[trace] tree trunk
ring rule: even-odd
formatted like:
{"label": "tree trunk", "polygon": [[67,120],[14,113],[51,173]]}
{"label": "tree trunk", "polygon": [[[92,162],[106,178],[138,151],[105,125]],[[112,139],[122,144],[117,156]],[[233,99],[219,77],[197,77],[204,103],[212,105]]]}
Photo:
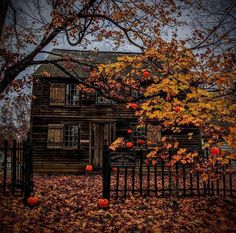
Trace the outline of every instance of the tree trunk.
{"label": "tree trunk", "polygon": [[9,3],[10,3],[10,0],[1,0],[0,3],[0,37],[1,39],[4,24],[7,11]]}

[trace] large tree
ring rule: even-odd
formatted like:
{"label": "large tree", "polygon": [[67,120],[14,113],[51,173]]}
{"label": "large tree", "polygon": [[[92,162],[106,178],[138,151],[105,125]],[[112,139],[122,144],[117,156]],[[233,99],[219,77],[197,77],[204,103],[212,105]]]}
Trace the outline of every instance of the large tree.
{"label": "large tree", "polygon": [[[48,0],[42,1],[34,0],[28,6],[22,4],[10,2],[9,17],[6,22],[2,36],[1,47],[2,67],[0,75],[0,93],[8,92],[9,88],[20,89],[24,83],[16,77],[28,67],[40,64],[51,63],[67,75],[81,84],[81,89],[95,90],[106,97],[125,102],[135,101],[139,103],[140,109],[138,113],[141,122],[158,121],[162,128],[178,131],[184,126],[193,125],[200,128],[206,140],[206,146],[216,145],[223,138],[234,147],[235,135],[235,119],[236,111],[234,91],[235,73],[235,23],[235,1],[228,1],[222,6],[218,1],[214,12],[208,3],[212,1],[192,1],[152,0],[147,1],[135,0],[120,1],[116,0]],[[53,54],[53,59],[40,59],[40,54],[51,53],[46,51],[47,46],[59,43],[61,37],[65,37],[68,43],[73,46],[87,46],[95,41],[106,41],[113,44],[113,48],[117,48],[121,45],[131,44],[139,49],[141,54],[119,58],[117,63],[95,67],[86,60],[82,60],[72,56],[66,56],[59,54]],[[78,65],[86,65],[92,69],[90,76],[82,77],[74,69]],[[140,94],[134,98],[124,98],[124,92],[118,92],[121,88],[126,91],[135,91]],[[172,144],[163,142],[163,147],[169,149]],[[194,21],[193,29],[185,27]],[[187,36],[181,35],[181,31],[187,30]],[[199,15],[205,15],[205,18],[199,19]],[[49,72],[45,72],[44,76],[50,76]],[[197,154],[188,155],[191,159]],[[213,166],[215,162],[213,158],[212,162]]]}

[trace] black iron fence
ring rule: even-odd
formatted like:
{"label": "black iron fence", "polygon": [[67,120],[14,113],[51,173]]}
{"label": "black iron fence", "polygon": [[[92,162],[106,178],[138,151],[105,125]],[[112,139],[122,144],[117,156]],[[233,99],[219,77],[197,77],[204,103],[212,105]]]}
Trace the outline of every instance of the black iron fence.
{"label": "black iron fence", "polygon": [[1,167],[0,166],[1,182],[2,194],[5,195],[9,192],[13,193],[20,192],[23,196],[25,201],[30,194],[33,190],[33,183],[32,160],[32,155],[31,144],[29,140],[21,142],[14,141],[11,143],[5,140],[3,145],[0,149]]}
{"label": "black iron fence", "polygon": [[[123,150],[116,152],[111,152],[105,145],[103,153],[103,197],[106,198],[115,197],[140,196],[154,196],[163,197],[174,196],[178,197],[185,196],[217,195],[230,196],[236,196],[236,191],[233,186],[233,171],[231,167],[231,160],[227,165],[219,167],[212,176],[206,175],[201,169],[197,169],[195,163],[187,164],[177,163],[172,166],[170,166],[164,157],[154,161],[146,158],[147,152],[146,150],[132,151]],[[204,151],[202,158],[203,162],[208,160],[208,151]]]}

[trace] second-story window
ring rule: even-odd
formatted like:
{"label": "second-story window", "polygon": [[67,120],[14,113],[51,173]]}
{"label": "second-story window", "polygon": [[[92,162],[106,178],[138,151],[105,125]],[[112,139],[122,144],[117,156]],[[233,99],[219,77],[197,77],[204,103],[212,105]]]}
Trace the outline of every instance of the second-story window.
{"label": "second-story window", "polygon": [[79,90],[79,86],[76,84],[55,83],[50,83],[50,98],[49,105],[54,106],[79,106],[80,99],[79,94],[80,96]]}
{"label": "second-story window", "polygon": [[74,84],[67,84],[66,87],[66,105],[78,105],[79,103],[79,94],[78,85]]}

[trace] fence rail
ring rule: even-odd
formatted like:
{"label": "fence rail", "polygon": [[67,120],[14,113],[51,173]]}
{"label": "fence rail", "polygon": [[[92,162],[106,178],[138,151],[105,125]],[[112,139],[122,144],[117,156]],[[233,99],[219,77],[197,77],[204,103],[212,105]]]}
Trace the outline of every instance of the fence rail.
{"label": "fence rail", "polygon": [[14,194],[17,191],[21,191],[25,201],[32,191],[33,189],[33,183],[32,160],[32,155],[31,144],[29,140],[21,142],[14,141],[11,143],[5,140],[2,148],[0,148],[0,151],[2,155],[2,162],[1,166],[2,180],[1,178],[2,194],[5,195],[9,191]]}
{"label": "fence rail", "polygon": [[[103,197],[106,198],[115,197],[140,196],[156,196],[160,197],[177,196],[175,197],[188,196],[215,195],[232,196],[236,197],[236,191],[233,187],[233,173],[230,169],[230,164],[215,171],[214,177],[206,179],[203,178],[202,170],[197,170],[194,164],[182,164],[178,162],[173,166],[169,166],[162,157],[153,164],[152,161],[146,158],[147,151],[143,151],[141,150],[134,153],[135,162],[131,156],[124,155],[128,152],[122,151],[114,156],[105,145],[103,153]],[[208,152],[206,151],[203,156],[203,160],[208,160]],[[116,166],[115,171],[112,171],[112,166]]]}

